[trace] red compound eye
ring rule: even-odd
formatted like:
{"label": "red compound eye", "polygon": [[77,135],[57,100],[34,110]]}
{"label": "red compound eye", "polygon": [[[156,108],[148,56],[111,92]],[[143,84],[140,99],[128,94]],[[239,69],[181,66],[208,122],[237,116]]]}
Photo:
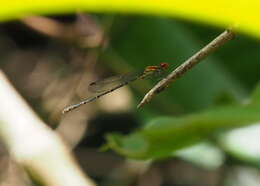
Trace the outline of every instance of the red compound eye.
{"label": "red compound eye", "polygon": [[167,63],[160,63],[160,67],[164,69],[169,67],[169,64]]}

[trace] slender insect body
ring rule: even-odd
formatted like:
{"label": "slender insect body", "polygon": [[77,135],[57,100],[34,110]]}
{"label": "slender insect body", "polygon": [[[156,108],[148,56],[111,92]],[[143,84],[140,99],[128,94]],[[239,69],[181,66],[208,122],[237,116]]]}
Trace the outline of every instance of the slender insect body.
{"label": "slender insect body", "polygon": [[93,101],[109,93],[113,92],[113,91],[122,87],[128,84],[129,84],[129,82],[125,82],[125,83],[119,85],[115,87],[114,88],[104,92],[94,97],[92,97],[82,101],[79,103],[68,107],[63,110],[63,114],[64,114],[79,107],[80,107],[80,106]]}
{"label": "slender insect body", "polygon": [[113,91],[122,87],[128,84],[130,83],[128,82],[134,81],[138,79],[143,79],[153,74],[160,73],[160,72],[168,67],[168,64],[166,63],[161,63],[160,66],[150,66],[146,67],[144,71],[140,74],[134,75],[133,77],[128,75],[126,76],[118,76],[121,78],[122,82],[118,81],[120,82],[120,84],[110,89],[106,90],[103,88],[102,90],[102,87],[99,87],[99,84],[112,83],[110,82],[115,83],[116,78],[110,78],[106,80],[94,82],[89,85],[89,90],[91,90],[94,92],[99,92],[101,93],[93,97],[89,98],[86,99],[77,104],[75,104],[65,108],[62,113],[64,114],[79,107],[81,107],[80,106],[93,101],[109,93],[113,92]]}

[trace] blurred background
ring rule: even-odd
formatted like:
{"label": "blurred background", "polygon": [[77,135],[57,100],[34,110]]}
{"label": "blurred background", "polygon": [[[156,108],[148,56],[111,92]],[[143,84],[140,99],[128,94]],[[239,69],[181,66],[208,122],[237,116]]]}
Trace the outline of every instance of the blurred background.
{"label": "blurred background", "polygon": [[[79,14],[42,17],[35,16],[12,22],[0,23],[0,67],[7,75],[15,87],[42,119],[60,134],[76,156],[78,162],[83,169],[98,185],[175,186],[240,186],[244,185],[253,186],[260,184],[259,157],[252,158],[255,154],[242,149],[251,145],[246,142],[244,146],[234,147],[233,142],[224,147],[226,141],[214,144],[203,143],[194,148],[181,151],[175,156],[153,162],[128,160],[112,151],[101,152],[100,148],[105,142],[105,134],[116,131],[125,134],[135,131],[157,116],[178,116],[208,109],[231,98],[239,102],[243,102],[254,88],[259,79],[260,41],[238,33],[234,39],[226,44],[176,82],[172,86],[155,97],[152,102],[139,109],[135,108],[142,98],[160,79],[154,78],[135,82],[65,115],[61,114],[62,110],[67,106],[93,95],[88,90],[88,85],[92,82],[107,77],[141,70],[150,65],[157,65],[163,62],[169,63],[169,72],[175,68],[221,33],[223,29],[197,24],[176,19],[148,16],[136,16],[100,14]],[[2,170],[0,185],[7,185],[11,182],[9,177]],[[7,158],[1,158],[0,167],[10,167]],[[234,139],[241,138],[237,133],[245,135],[245,131],[235,131],[228,139],[236,135]],[[240,153],[234,153],[233,148],[239,148]],[[259,132],[259,127],[249,130]],[[258,138],[252,140],[257,143]]]}

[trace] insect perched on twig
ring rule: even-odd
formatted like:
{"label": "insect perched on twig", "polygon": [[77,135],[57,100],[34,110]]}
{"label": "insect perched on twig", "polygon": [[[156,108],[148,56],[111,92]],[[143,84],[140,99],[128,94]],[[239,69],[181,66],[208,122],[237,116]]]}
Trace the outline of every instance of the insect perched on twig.
{"label": "insect perched on twig", "polygon": [[151,76],[161,74],[164,70],[168,68],[168,63],[161,63],[157,66],[148,66],[142,71],[138,73],[130,73],[123,75],[110,77],[102,80],[90,83],[88,89],[92,92],[99,93],[98,95],[88,98],[76,104],[67,107],[61,112],[64,114],[77,108],[87,103],[94,101],[99,98],[111,92],[124,86],[133,81],[140,79],[144,79]]}

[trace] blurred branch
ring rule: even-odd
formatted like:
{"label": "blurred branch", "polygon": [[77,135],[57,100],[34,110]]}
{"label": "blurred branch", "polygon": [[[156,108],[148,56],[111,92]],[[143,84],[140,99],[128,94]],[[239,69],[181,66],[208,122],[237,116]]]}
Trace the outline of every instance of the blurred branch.
{"label": "blurred branch", "polygon": [[[21,23],[22,22],[29,27],[45,35],[52,37],[58,38],[62,37],[66,38],[70,38],[72,37],[72,33],[70,33],[67,31],[69,27],[56,21],[52,19],[41,16],[32,16],[28,17],[21,19]],[[72,28],[70,31],[72,32]]]}
{"label": "blurred branch", "polygon": [[55,38],[64,41],[71,42],[83,48],[92,48],[99,47],[103,42],[103,36],[104,34],[102,28],[98,25],[96,21],[93,17],[83,14],[79,13],[77,19],[75,23],[68,24],[62,23],[56,20],[47,17],[39,16],[32,16],[21,19],[21,22],[30,28],[36,31],[49,37]]}
{"label": "blurred branch", "polygon": [[78,166],[59,136],[57,135],[42,122],[22,99],[20,95],[13,88],[5,76],[3,72],[0,71],[0,100],[1,104],[0,113],[0,136],[5,143],[12,157],[19,163],[29,170],[31,174],[36,176],[37,179],[46,185],[51,186],[93,186],[95,185],[89,178],[85,177],[83,173]]}
{"label": "blurred branch", "polygon": [[188,71],[194,67],[197,64],[218,48],[234,37],[234,33],[230,30],[226,30],[216,38],[203,48],[188,59],[181,65],[178,67],[165,78],[163,79],[159,82],[147,93],[143,99],[139,104],[137,107],[139,108],[143,106],[145,104],[151,101],[151,100],[154,96],[162,91],[166,88],[177,79],[181,77]]}

